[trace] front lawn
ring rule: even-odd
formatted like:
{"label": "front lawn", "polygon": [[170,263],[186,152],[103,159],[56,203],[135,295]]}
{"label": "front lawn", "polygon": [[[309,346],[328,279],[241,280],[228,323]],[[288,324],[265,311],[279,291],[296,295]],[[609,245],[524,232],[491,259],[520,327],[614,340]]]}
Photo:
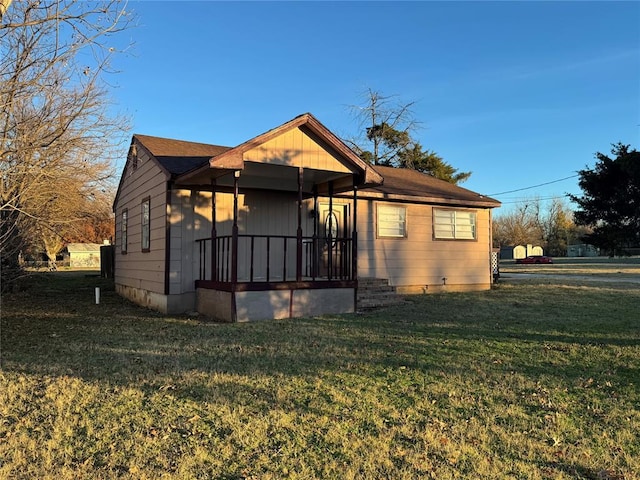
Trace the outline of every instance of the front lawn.
{"label": "front lawn", "polygon": [[[468,478],[477,479],[635,479],[640,471],[640,290],[628,286],[519,283],[501,285],[489,292],[411,296],[407,304],[366,314],[239,324],[215,324],[188,317],[165,317],[134,306],[117,297],[109,283],[94,276],[63,272],[36,276],[25,290],[3,297],[0,337],[0,478],[77,478],[364,479]],[[93,287],[102,286],[102,304],[94,305]]]}

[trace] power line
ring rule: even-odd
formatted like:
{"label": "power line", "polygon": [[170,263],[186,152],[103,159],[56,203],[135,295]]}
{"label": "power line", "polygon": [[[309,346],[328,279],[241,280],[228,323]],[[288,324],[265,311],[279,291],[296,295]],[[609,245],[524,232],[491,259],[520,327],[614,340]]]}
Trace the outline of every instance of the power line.
{"label": "power line", "polygon": [[568,197],[572,194],[564,194],[560,195],[557,195],[549,197],[530,199],[532,198],[522,198],[518,200],[506,201],[502,201],[501,204],[503,205],[523,203],[534,201],[540,201],[553,200],[559,198],[570,198]]}
{"label": "power line", "polygon": [[535,188],[552,184],[567,180],[573,178],[578,177],[580,174],[576,174],[556,180],[551,181],[528,187],[502,192],[490,194],[486,195],[492,197],[506,194],[518,192]]}

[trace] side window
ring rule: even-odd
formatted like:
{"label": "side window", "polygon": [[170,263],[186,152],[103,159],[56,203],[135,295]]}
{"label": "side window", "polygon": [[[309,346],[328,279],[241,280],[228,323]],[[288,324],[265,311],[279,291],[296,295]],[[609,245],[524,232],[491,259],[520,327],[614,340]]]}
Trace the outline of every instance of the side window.
{"label": "side window", "polygon": [[146,197],[148,198],[143,199],[141,206],[141,242],[142,252],[150,252],[150,197]]}
{"label": "side window", "polygon": [[402,206],[388,205],[377,204],[377,237],[402,238],[406,237],[406,207]]}
{"label": "side window", "polygon": [[476,213],[474,212],[449,209],[433,209],[433,233],[435,239],[456,240],[476,240]]}
{"label": "side window", "polygon": [[125,254],[127,253],[128,237],[127,233],[128,225],[128,210],[126,209],[122,211],[121,222],[121,253]]}

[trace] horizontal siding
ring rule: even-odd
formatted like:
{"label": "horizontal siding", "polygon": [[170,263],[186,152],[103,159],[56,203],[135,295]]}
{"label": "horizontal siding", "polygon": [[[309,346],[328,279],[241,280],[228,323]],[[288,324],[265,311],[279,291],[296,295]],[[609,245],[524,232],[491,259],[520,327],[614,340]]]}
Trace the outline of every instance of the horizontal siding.
{"label": "horizontal siding", "polygon": [[[116,207],[116,234],[115,279],[116,283],[157,293],[164,293],[166,209],[166,185],[167,177],[160,167],[140,148],[138,152],[138,168],[133,172],[127,164]],[[142,234],[141,209],[142,200],[150,196],[150,252],[142,252],[141,241]],[[121,222],[123,209],[128,209],[128,238],[127,253],[122,255]]]}
{"label": "horizontal siding", "polygon": [[404,204],[407,209],[406,222],[407,238],[376,238],[376,201],[360,200],[358,204],[358,222],[359,248],[358,252],[359,276],[388,278],[391,284],[398,286],[443,284],[446,277],[446,284],[458,284],[462,285],[485,284],[490,282],[489,256],[490,248],[490,218],[489,211],[484,209],[475,210],[477,214],[477,241],[450,241],[434,240],[432,232],[432,217],[433,205]]}

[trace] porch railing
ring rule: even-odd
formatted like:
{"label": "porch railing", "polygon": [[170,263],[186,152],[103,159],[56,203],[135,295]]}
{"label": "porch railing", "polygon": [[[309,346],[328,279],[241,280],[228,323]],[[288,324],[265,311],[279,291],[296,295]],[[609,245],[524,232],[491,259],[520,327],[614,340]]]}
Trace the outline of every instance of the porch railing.
{"label": "porch railing", "polygon": [[[302,254],[301,271],[297,272],[297,236],[273,235],[254,235],[240,234],[238,238],[237,267],[237,282],[280,282],[295,281],[299,278],[305,281],[353,280],[352,238],[302,237]],[[212,251],[212,238],[197,239],[199,255],[199,280],[208,280],[227,283],[233,280],[233,264],[232,235],[215,237],[215,247]],[[215,259],[211,258],[215,252]]]}

